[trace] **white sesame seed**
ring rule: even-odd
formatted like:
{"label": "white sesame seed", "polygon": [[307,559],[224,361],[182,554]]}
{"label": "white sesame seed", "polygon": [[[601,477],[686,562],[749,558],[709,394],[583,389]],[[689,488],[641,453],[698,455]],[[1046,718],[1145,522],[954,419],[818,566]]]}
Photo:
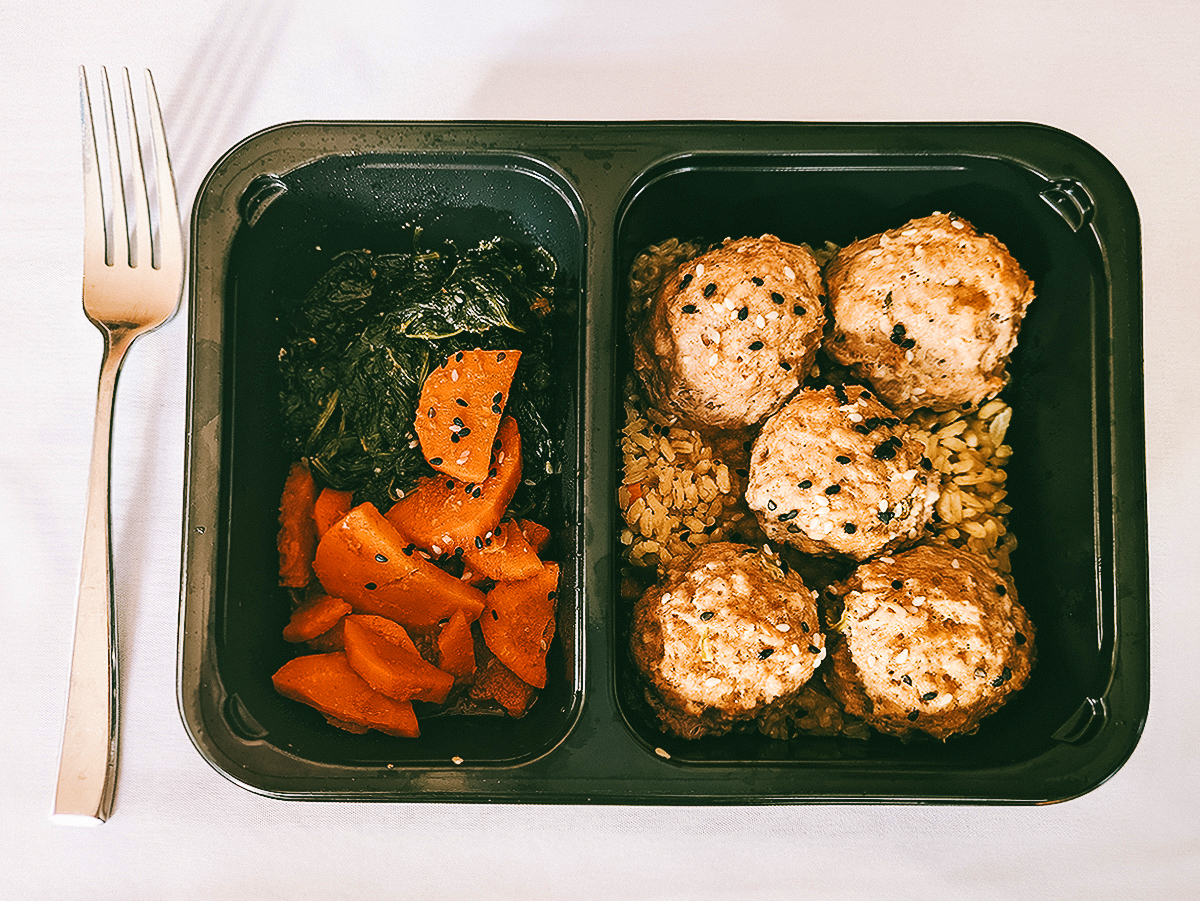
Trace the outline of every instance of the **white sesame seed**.
{"label": "white sesame seed", "polygon": [[710,366],[715,366],[718,361],[718,354],[714,353],[710,357],[708,362]]}
{"label": "white sesame seed", "polygon": [[667,751],[660,747],[655,747],[655,754],[660,757],[664,759],[670,759],[671,755]]}
{"label": "white sesame seed", "polygon": [[776,625],[776,629],[781,632],[785,633],[790,631],[790,625],[787,623],[780,623]]}
{"label": "white sesame seed", "polygon": [[795,281],[795,272],[788,266],[784,266],[784,274],[786,278],[790,281]]}
{"label": "white sesame seed", "polygon": [[695,273],[697,277],[702,277],[705,271],[705,268],[703,264],[698,264],[695,269]]}
{"label": "white sesame seed", "polygon": [[944,283],[945,286],[956,286],[960,284],[960,279],[956,277],[954,278],[947,279]]}
{"label": "white sesame seed", "polygon": [[451,371],[451,375],[452,381],[457,381],[459,377],[457,369]]}
{"label": "white sesame seed", "polygon": [[710,677],[705,680],[705,687],[712,687],[720,683],[720,679],[717,677]]}
{"label": "white sesame seed", "polygon": [[455,756],[451,758],[453,763],[456,765],[461,765],[464,761],[460,756]]}
{"label": "white sesame seed", "polygon": [[850,413],[847,418],[852,422],[862,422],[863,418],[861,414],[857,413]]}
{"label": "white sesame seed", "polygon": [[756,318],[756,324],[760,329],[765,327],[766,321],[762,315],[758,315]]}
{"label": "white sesame seed", "polygon": [[914,235],[918,232],[916,228],[910,228],[902,231],[901,234],[907,237]]}
{"label": "white sesame seed", "polygon": [[913,350],[907,350],[905,353],[905,358],[907,362],[912,362],[914,358]]}
{"label": "white sesame seed", "polygon": [[909,650],[906,648],[899,651],[901,652],[894,657],[894,662],[898,664],[903,664],[908,660],[909,654]]}
{"label": "white sesame seed", "polygon": [[960,229],[964,228],[963,223],[959,220],[956,219],[951,222],[952,226],[956,229]]}
{"label": "white sesame seed", "polygon": [[734,300],[730,297],[726,297],[723,302],[724,307],[729,310],[734,310]]}
{"label": "white sesame seed", "polygon": [[778,319],[779,315],[776,311],[772,311],[767,314],[767,319],[772,321]]}

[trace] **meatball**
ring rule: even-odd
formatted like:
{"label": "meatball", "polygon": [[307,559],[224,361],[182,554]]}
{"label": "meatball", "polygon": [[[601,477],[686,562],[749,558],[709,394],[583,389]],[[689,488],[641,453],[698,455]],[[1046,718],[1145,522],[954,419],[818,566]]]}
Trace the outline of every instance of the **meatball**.
{"label": "meatball", "polygon": [[734,428],[757,424],[778,409],[797,388],[801,377],[811,367],[822,338],[825,319],[821,301],[822,282],[819,269],[809,250],[768,236],[737,239],[687,262],[665,278],[633,330],[635,364],[651,402],[665,413],[675,414],[701,427]]}
{"label": "meatball", "polygon": [[700,548],[637,601],[632,615],[630,648],[634,662],[646,681],[646,697],[666,731],[688,738],[722,734],[787,702],[807,683],[826,654],[813,592],[768,549],[716,541]]}
{"label": "meatball", "polygon": [[847,710],[883,732],[903,737],[919,730],[938,738],[975,731],[981,719],[994,711],[1027,682],[1034,659],[1034,630],[1008,578],[995,573],[982,557],[965,550],[942,545],[923,545],[902,553],[864,563],[843,583],[830,588],[844,602],[844,614],[835,629],[841,635],[831,641],[831,666],[825,673],[826,685]]}
{"label": "meatball", "polygon": [[921,406],[943,411],[955,408],[969,409],[996,395],[1007,384],[1006,363],[1016,343],[1021,320],[1034,295],[1034,285],[1003,244],[990,235],[977,232],[968,221],[950,214],[936,213],[844,247],[826,269],[829,305],[834,326],[825,346],[830,356],[869,382],[884,401],[905,416]]}
{"label": "meatball", "polygon": [[746,499],[768,537],[814,555],[846,555],[860,560],[915,541],[929,522],[939,493],[940,478],[924,455],[925,445],[886,407],[860,386],[802,390],[764,425],[752,448]]}

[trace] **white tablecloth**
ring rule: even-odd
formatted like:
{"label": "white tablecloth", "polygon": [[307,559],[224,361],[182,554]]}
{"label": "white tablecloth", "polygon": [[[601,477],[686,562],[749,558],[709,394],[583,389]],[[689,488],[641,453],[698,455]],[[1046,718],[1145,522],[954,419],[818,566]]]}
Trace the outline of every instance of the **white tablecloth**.
{"label": "white tablecloth", "polygon": [[[1200,144],[1200,5],[1189,3],[823,3],[741,3],[497,3],[137,2],[0,5],[0,265],[0,304],[8,324],[0,334],[0,674],[5,696],[0,746],[0,896],[26,898],[566,897],[711,898],[1200,898],[1200,711],[1192,685],[1200,620],[1200,422],[1192,412],[1186,373],[1200,353],[1200,306],[1195,296],[1200,226],[1196,159]],[[82,214],[76,66],[81,63],[151,67],[157,77],[185,211],[204,174],[224,149],[261,127],[293,119],[541,119],[1030,120],[1062,127],[1094,145],[1123,172],[1140,206],[1144,247],[1146,409],[1152,578],[1152,709],[1140,746],[1114,779],[1078,800],[1042,808],[831,806],[764,808],[663,808],[293,803],[263,799],[230,783],[206,764],[184,734],[175,699],[187,315],[135,345],[121,378],[115,434],[113,520],[123,680],[122,758],[115,814],[98,830],[67,829],[49,823],[67,681],[100,338],[80,312]]]}

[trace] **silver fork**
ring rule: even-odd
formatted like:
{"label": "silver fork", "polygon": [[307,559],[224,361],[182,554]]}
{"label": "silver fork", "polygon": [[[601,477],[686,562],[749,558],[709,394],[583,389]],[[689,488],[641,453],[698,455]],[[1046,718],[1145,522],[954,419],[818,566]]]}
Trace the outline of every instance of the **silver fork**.
{"label": "silver fork", "polygon": [[[153,236],[149,195],[129,70],[123,70],[130,165],[123,168],[118,150],[117,125],[106,69],[101,74],[110,176],[107,193],[102,186],[99,156],[86,69],[79,69],[83,131],[85,217],[83,310],[104,337],[90,469],[80,585],[64,734],[53,816],[56,821],[82,825],[98,824],[109,818],[114,794],[118,743],[118,688],[115,610],[113,601],[110,530],[110,447],[116,383],[126,351],[137,337],[161,325],[174,315],[181,296],[184,267],[182,233],[176,194],[157,97],[149,70],[145,77],[153,151],[158,233]],[[125,184],[132,186],[133,223],[127,221]]]}

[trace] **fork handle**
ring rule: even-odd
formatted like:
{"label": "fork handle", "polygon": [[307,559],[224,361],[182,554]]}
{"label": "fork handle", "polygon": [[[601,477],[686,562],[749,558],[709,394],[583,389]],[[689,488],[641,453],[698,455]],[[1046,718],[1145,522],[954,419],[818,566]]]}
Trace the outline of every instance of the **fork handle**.
{"label": "fork handle", "polygon": [[54,822],[73,825],[97,825],[109,818],[114,794],[118,746],[118,691],[116,625],[112,580],[110,525],[111,436],[117,377],[127,350],[136,334],[130,329],[102,328],[105,343],[99,383],[89,479],[88,498],[79,592],[64,733],[53,815]]}

